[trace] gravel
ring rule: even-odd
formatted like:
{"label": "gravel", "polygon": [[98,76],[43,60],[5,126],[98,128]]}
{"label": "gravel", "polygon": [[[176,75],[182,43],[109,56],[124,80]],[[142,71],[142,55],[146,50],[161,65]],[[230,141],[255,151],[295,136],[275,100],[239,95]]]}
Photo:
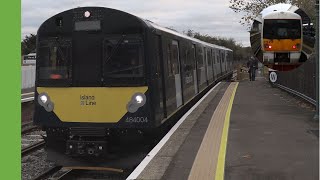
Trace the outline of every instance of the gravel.
{"label": "gravel", "polygon": [[34,178],[38,176],[42,173],[50,168],[54,167],[54,163],[46,161],[46,153],[43,148],[38,150],[24,157],[22,157],[22,161],[21,165],[22,171],[22,179],[25,180],[29,180]]}
{"label": "gravel", "polygon": [[32,121],[33,114],[34,110],[34,103],[32,102],[25,102],[27,103],[22,103],[21,106],[21,118],[22,116],[21,121],[23,122],[27,122]]}
{"label": "gravel", "polygon": [[21,138],[21,148],[23,148],[36,143],[37,142],[41,141],[42,140],[43,140],[42,136],[45,136],[45,132],[43,131],[41,131],[37,130],[39,131],[35,131],[25,134],[23,134]]}

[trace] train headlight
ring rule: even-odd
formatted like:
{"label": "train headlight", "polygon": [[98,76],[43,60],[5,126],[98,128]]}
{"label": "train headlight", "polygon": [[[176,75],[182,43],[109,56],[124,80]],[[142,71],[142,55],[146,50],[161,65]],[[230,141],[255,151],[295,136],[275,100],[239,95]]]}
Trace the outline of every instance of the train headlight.
{"label": "train headlight", "polygon": [[45,106],[44,107],[47,112],[49,112],[53,111],[54,107],[54,104],[51,102],[50,102]]}
{"label": "train headlight", "polygon": [[267,48],[271,49],[271,45],[267,44],[264,44],[264,47]]}
{"label": "train headlight", "polygon": [[135,98],[136,102],[139,104],[141,104],[142,103],[144,99],[141,95],[137,95]]}
{"label": "train headlight", "polygon": [[53,101],[52,103],[49,96],[47,95],[49,94],[44,93],[40,93],[38,96],[38,103],[45,108],[46,111],[49,112],[53,111],[54,107]]}
{"label": "train headlight", "polygon": [[144,105],[146,101],[146,96],[142,93],[136,93],[132,96],[132,100],[130,101],[133,101],[140,106],[140,107]]}
{"label": "train headlight", "polygon": [[38,103],[43,106],[47,104],[48,103],[50,99],[48,95],[45,93],[40,93],[38,96]]}
{"label": "train headlight", "polygon": [[42,95],[39,97],[41,102],[44,104],[46,104],[46,103],[48,99],[46,95]]}
{"label": "train headlight", "polygon": [[146,103],[146,96],[142,93],[136,93],[130,98],[132,99],[128,102],[127,107],[128,112],[133,113],[135,112]]}

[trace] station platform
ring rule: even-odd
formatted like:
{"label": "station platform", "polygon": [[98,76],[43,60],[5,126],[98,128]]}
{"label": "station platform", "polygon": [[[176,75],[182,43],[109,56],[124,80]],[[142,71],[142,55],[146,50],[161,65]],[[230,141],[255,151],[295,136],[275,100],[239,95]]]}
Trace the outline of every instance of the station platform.
{"label": "station platform", "polygon": [[162,145],[158,144],[128,178],[145,180],[156,179],[175,180],[179,179],[200,180],[212,179],[221,180],[319,180],[319,141],[316,135],[319,131],[319,123],[311,121],[315,112],[306,106],[301,106],[297,99],[282,90],[272,87],[264,77],[258,77],[256,81],[222,82],[218,84],[197,104],[173,127],[173,131],[165,136]]}

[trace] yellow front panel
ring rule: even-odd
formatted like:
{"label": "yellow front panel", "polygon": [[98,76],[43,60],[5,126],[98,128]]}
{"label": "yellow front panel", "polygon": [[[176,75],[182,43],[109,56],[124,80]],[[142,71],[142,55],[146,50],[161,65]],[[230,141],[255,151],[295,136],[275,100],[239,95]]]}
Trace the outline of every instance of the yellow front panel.
{"label": "yellow front panel", "polygon": [[67,88],[45,87],[37,87],[37,91],[39,94],[44,92],[48,94],[51,100],[54,104],[54,108],[53,112],[58,116],[61,121],[66,122],[78,122],[101,123],[115,123],[119,121],[127,112],[126,105],[131,99],[132,95],[138,92],[145,93],[149,89],[145,86],[143,87],[77,87]]}
{"label": "yellow front panel", "polygon": [[[263,46],[265,51],[280,51],[278,52],[285,51],[300,51],[302,46],[301,41],[301,39],[293,39],[295,40],[289,39],[263,39],[263,43],[262,46]],[[272,46],[270,49],[265,47],[266,44]],[[295,49],[292,47],[296,45],[299,44],[300,46]]]}

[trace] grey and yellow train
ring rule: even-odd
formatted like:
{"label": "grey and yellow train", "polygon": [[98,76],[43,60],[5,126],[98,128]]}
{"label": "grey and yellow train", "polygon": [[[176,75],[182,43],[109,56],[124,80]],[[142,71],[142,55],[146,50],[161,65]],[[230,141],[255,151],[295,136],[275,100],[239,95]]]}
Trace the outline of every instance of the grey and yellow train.
{"label": "grey and yellow train", "polygon": [[108,153],[110,138],[117,136],[118,132],[135,131],[146,133],[158,128],[189,107],[211,87],[231,74],[233,58],[232,50],[224,47],[206,43],[160,26],[154,23],[124,12],[112,9],[99,7],[81,7],[62,12],[46,20],[39,28],[37,35],[37,51],[35,107],[34,123],[42,127],[47,133],[46,142],[47,150],[70,156],[100,157]]}

